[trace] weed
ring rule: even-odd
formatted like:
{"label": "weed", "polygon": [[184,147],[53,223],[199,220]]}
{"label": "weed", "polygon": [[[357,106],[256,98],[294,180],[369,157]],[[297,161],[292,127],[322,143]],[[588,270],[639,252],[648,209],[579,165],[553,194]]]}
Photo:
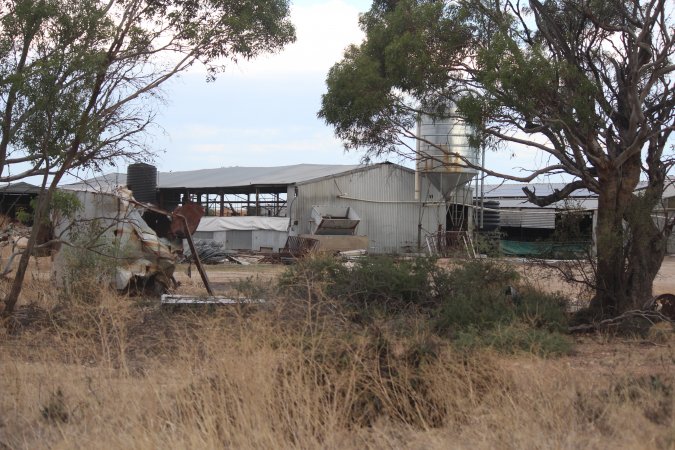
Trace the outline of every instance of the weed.
{"label": "weed", "polygon": [[51,394],[47,404],[41,407],[40,411],[43,418],[48,421],[54,423],[58,422],[65,423],[69,421],[70,414],[65,403],[64,395],[61,389],[59,388]]}
{"label": "weed", "polygon": [[306,259],[288,269],[280,278],[280,287],[286,292],[301,297],[317,295],[317,291],[349,308],[362,320],[370,321],[372,315],[380,313],[387,315],[397,314],[412,307],[425,308],[435,307],[442,292],[448,285],[447,275],[435,265],[435,259],[421,258],[410,260],[399,260],[389,257],[370,256],[358,260],[349,267],[337,259],[324,256],[319,256]]}
{"label": "weed", "polygon": [[574,346],[571,338],[558,332],[552,332],[545,330],[533,328],[521,322],[515,322],[509,324],[496,326],[485,331],[480,331],[476,328],[469,328],[459,332],[454,344],[458,349],[467,350],[475,350],[479,348],[488,347],[504,353],[526,352],[543,357],[557,356],[569,354]]}

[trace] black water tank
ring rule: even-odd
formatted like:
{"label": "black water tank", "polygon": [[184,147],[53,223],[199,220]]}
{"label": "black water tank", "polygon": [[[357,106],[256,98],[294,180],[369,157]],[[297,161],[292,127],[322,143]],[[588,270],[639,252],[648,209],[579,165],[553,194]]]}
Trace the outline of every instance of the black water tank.
{"label": "black water tank", "polygon": [[[492,231],[498,228],[500,224],[500,214],[499,210],[500,202],[493,200],[483,202],[484,211],[483,209],[483,225],[480,231]],[[477,226],[480,227],[480,210],[477,220]],[[480,202],[477,202],[477,205],[480,206]]]}
{"label": "black water tank", "polygon": [[135,199],[140,202],[155,204],[157,196],[156,192],[157,188],[157,170],[155,166],[144,163],[135,163],[129,165],[127,169],[127,186],[132,192]]}

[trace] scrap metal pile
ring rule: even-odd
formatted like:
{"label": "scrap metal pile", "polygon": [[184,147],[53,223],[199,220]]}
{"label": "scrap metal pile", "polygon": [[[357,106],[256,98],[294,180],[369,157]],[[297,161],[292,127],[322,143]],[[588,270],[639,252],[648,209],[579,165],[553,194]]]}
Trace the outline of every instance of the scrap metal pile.
{"label": "scrap metal pile", "polygon": [[[56,234],[72,248],[82,247],[82,243],[77,241],[85,234],[92,234],[96,241],[105,245],[96,250],[98,254],[116,262],[114,275],[110,285],[119,291],[130,290],[137,285],[146,290],[150,285],[155,293],[165,292],[171,284],[176,285],[173,275],[177,257],[183,252],[181,239],[186,238],[191,243],[190,236],[196,228],[204,212],[201,206],[189,203],[181,206],[172,212],[165,211],[148,204],[137,202],[130,191],[124,188],[119,188],[112,192],[100,192],[85,190],[72,190],[82,205],[82,209],[72,218],[64,218],[54,224]],[[70,264],[68,252],[60,251],[54,259],[54,271],[58,281],[64,280]],[[146,220],[148,211],[155,215],[149,224]]]}
{"label": "scrap metal pile", "polygon": [[[201,262],[205,264],[218,264],[230,261],[230,255],[237,252],[225,249],[222,243],[210,240],[194,240],[194,246]],[[191,250],[187,248],[184,253],[184,260],[188,262],[193,260]]]}

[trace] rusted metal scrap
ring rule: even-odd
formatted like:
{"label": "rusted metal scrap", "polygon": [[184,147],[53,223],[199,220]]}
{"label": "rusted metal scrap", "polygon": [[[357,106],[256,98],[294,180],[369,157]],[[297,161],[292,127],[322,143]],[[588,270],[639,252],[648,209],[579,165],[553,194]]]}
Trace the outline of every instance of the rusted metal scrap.
{"label": "rusted metal scrap", "polygon": [[198,269],[203,282],[207,291],[210,296],[214,295],[208,276],[201,262],[198,254],[196,253],[192,236],[204,214],[203,206],[191,203],[187,203],[170,213],[152,205],[143,204],[135,201],[133,202],[158,214],[164,214],[171,218],[171,225],[168,237],[177,239],[184,238],[187,240],[190,250],[194,256],[193,260]]}
{"label": "rusted metal scrap", "polygon": [[[129,190],[122,188],[113,192],[73,191],[84,207],[73,220],[61,220],[55,224],[55,234],[69,247],[83,246],[81,242],[75,242],[81,233],[77,230],[78,224],[97,225],[95,241],[102,243],[107,253],[97,250],[98,254],[115,261],[115,273],[111,285],[119,291],[149,286],[158,294],[167,291],[172,282],[175,286],[174,272],[177,256],[182,253],[182,243],[178,236],[187,239],[189,245],[193,246],[191,236],[204,212],[200,207],[187,209],[190,220],[185,217],[185,211],[171,213],[149,204],[137,202]],[[173,229],[156,231],[142,218],[146,211],[151,211],[169,221]],[[69,262],[62,252],[58,253],[54,262],[54,271],[57,281],[64,280]],[[209,295],[213,295],[210,284],[201,264],[197,258],[196,263]]]}

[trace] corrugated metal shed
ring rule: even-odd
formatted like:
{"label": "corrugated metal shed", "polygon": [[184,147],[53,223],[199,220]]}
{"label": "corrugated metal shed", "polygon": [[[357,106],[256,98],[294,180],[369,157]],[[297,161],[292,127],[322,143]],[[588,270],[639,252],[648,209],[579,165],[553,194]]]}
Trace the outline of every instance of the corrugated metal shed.
{"label": "corrugated metal shed", "polygon": [[[286,206],[289,222],[293,224],[291,235],[310,234],[311,211],[314,206],[325,206],[353,208],[361,219],[356,231],[357,235],[369,237],[369,251],[376,253],[400,253],[418,250],[418,231],[423,246],[425,235],[446,229],[447,203],[442,192],[422,175],[422,200],[415,200],[415,171],[393,163],[381,163],[367,166],[325,165],[305,164],[272,168],[229,168],[157,174],[159,189],[177,189],[184,187],[197,190],[201,188],[249,186],[282,186],[287,198]],[[255,233],[233,233],[226,230],[227,248],[256,248]],[[86,186],[105,186],[125,184],[126,177],[122,174],[111,174],[87,181]],[[471,205],[472,197],[470,189],[458,189],[462,194],[451,201],[461,205]],[[470,206],[466,206],[462,219],[462,223],[467,229],[471,219]],[[218,231],[208,231],[214,233],[209,238],[216,239]]]}
{"label": "corrugated metal shed", "polygon": [[555,219],[556,209],[538,209],[526,208],[524,209],[506,209],[500,211],[500,226],[503,227],[541,228],[548,229],[555,229]]}
{"label": "corrugated metal shed", "polygon": [[285,217],[271,217],[249,216],[219,217],[217,216],[206,216],[201,219],[196,231],[210,232],[240,230],[270,230],[286,232],[288,228],[288,219]]}
{"label": "corrugated metal shed", "polygon": [[37,186],[24,182],[14,182],[16,183],[11,183],[0,186],[0,194],[39,194],[41,191],[41,187]]}
{"label": "corrugated metal shed", "polygon": [[536,194],[544,196],[552,194],[556,190],[562,189],[566,184],[560,183],[536,183],[526,184],[505,183],[498,185],[488,185],[484,186],[485,199],[499,201],[500,217],[500,227],[555,229],[555,221],[556,211],[572,209],[591,210],[597,210],[597,195],[585,189],[575,191],[568,199],[554,203],[546,207],[538,207],[527,200],[522,188],[527,187],[536,192]]}
{"label": "corrugated metal shed", "polygon": [[[298,196],[294,199],[294,186],[289,187],[288,195],[293,234],[310,234],[311,214],[313,206],[333,206],[353,208],[361,219],[356,231],[356,235],[369,236],[369,251],[373,253],[398,253],[417,250],[418,226],[421,222],[422,240],[426,234],[445,228],[446,218],[446,206],[442,194],[430,183],[422,178],[422,202],[414,199],[415,178],[414,171],[394,164],[378,164],[370,167],[366,170],[354,170],[331,177],[304,182],[298,185]],[[461,203],[470,204],[472,195],[468,193],[465,198],[459,199]]]}
{"label": "corrugated metal shed", "polygon": [[525,208],[526,209],[556,209],[560,210],[567,209],[572,209],[593,210],[597,209],[597,198],[577,198],[571,199],[565,202],[557,202],[545,208],[541,208],[528,202],[525,198],[519,199],[498,199],[500,208],[517,209]]}

